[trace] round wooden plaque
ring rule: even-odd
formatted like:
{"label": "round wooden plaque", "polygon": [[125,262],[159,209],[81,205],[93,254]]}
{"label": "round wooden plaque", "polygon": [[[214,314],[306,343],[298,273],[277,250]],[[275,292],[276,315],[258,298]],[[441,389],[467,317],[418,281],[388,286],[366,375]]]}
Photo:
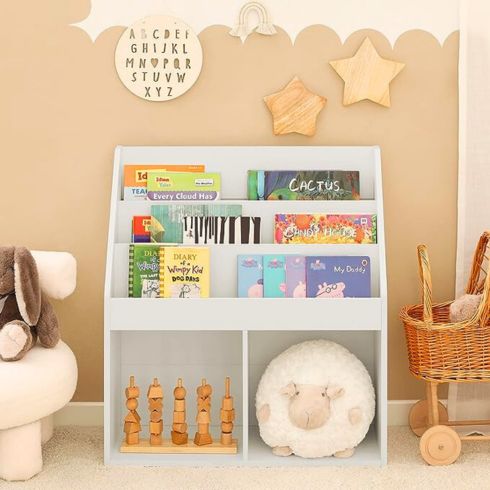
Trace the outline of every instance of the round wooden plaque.
{"label": "round wooden plaque", "polygon": [[146,100],[155,101],[168,101],[180,96],[190,89],[198,78],[202,67],[202,50],[200,42],[197,36],[188,25],[178,18],[167,16],[150,16],[138,21],[126,29],[121,36],[117,45],[115,53],[115,63],[117,72],[123,84],[134,94]]}

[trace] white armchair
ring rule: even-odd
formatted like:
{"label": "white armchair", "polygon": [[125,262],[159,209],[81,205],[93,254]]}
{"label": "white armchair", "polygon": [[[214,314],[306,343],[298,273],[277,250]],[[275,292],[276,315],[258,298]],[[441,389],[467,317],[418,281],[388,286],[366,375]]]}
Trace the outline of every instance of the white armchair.
{"label": "white armchair", "polygon": [[[78,372],[74,354],[64,342],[60,341],[55,348],[47,349],[38,345],[28,352],[24,358],[16,362],[0,362],[0,478],[11,481],[29,479],[42,470],[42,444],[51,438],[53,431],[53,414],[69,402],[76,388]],[[76,261],[72,255],[64,252],[31,252],[36,261],[42,290],[51,298],[62,299],[68,296],[74,291],[76,284]]]}

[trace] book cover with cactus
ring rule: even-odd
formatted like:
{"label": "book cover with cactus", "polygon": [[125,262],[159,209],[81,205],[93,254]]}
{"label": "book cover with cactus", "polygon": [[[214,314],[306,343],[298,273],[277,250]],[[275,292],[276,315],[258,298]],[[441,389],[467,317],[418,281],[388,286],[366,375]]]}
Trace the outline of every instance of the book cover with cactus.
{"label": "book cover with cactus", "polygon": [[333,170],[291,170],[277,171],[249,170],[248,175],[248,200],[360,200],[360,194],[359,171]]}

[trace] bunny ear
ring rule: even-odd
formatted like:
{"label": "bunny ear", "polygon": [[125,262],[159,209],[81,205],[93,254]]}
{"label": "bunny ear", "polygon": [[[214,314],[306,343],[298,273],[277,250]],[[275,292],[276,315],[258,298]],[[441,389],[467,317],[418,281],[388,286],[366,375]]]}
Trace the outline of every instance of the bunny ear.
{"label": "bunny ear", "polygon": [[41,308],[41,292],[37,268],[34,259],[28,250],[24,247],[16,247],[14,254],[14,266],[15,294],[18,307],[23,320],[30,326],[36,325],[39,319]]}

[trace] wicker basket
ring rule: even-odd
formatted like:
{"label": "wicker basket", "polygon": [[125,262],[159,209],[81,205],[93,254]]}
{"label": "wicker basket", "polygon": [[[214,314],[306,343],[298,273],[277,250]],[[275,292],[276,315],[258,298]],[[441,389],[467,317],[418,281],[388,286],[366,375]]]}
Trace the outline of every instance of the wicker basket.
{"label": "wicker basket", "polygon": [[431,273],[427,248],[424,244],[418,247],[419,269],[423,292],[422,305],[413,305],[404,307],[399,314],[404,324],[407,344],[410,370],[416,378],[438,382],[473,382],[490,381],[490,276],[487,272],[489,264],[490,240],[490,232],[485,232],[481,237],[475,252],[471,274],[466,293],[471,294],[483,293],[481,304],[474,316],[469,320],[457,323],[449,323],[449,309],[451,302],[432,304],[432,290]]}

